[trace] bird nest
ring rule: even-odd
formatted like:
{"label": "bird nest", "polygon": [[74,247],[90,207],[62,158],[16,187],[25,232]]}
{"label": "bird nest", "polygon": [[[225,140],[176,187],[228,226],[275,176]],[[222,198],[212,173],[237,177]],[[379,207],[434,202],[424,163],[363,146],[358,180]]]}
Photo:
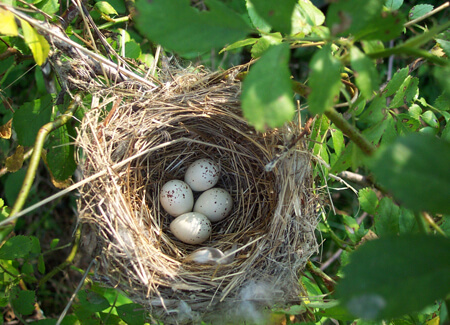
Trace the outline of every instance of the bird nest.
{"label": "bird nest", "polygon": [[[85,248],[98,259],[97,279],[109,285],[123,290],[136,302],[149,307],[152,315],[169,323],[212,318],[218,315],[223,319],[236,316],[243,307],[248,314],[249,306],[272,306],[298,302],[303,293],[299,281],[299,274],[308,259],[317,249],[314,233],[317,222],[318,196],[314,193],[311,166],[311,156],[302,141],[294,141],[302,131],[297,122],[261,134],[253,129],[242,116],[240,101],[241,84],[236,75],[243,67],[237,67],[224,72],[186,71],[172,72],[160,87],[150,90],[140,85],[124,82],[111,87],[97,90],[93,96],[96,105],[86,113],[77,140],[80,151],[80,164],[84,179],[91,179],[82,187],[78,207]],[[183,179],[187,166],[198,158],[210,158],[220,165],[221,175],[217,186],[227,190],[233,198],[233,212],[226,219],[213,224],[213,232],[209,239],[201,245],[184,244],[171,234],[169,226],[173,218],[162,209],[159,199],[160,188],[169,180]],[[197,262],[192,254],[200,248],[212,254],[206,262]]]}

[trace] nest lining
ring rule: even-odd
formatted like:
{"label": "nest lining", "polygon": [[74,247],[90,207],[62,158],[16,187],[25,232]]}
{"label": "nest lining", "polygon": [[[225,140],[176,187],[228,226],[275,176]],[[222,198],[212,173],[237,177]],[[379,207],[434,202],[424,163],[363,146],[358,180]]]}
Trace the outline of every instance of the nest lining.
{"label": "nest lining", "polygon": [[[99,89],[94,95],[99,101],[99,107],[91,110],[86,115],[79,132],[78,143],[84,154],[81,162],[84,178],[102,171],[107,173],[82,187],[79,203],[79,220],[83,224],[87,248],[91,254],[98,257],[100,280],[128,293],[136,301],[152,308],[152,312],[164,317],[182,301],[203,314],[222,306],[228,306],[242,299],[241,289],[250,282],[262,282],[270,285],[270,291],[280,293],[271,303],[297,300],[301,290],[298,284],[298,274],[308,259],[317,249],[314,233],[316,222],[317,195],[313,195],[310,156],[300,143],[279,157],[273,171],[267,172],[265,167],[301,129],[295,124],[261,134],[248,125],[242,116],[239,99],[241,83],[234,77],[240,67],[221,73],[183,73],[176,76],[157,90],[145,91],[140,87],[118,85],[109,89]],[[214,225],[212,237],[200,246],[181,243],[170,233],[169,225],[173,218],[160,207],[159,194],[162,184],[173,179],[183,179],[186,168],[198,158],[211,158],[220,164],[222,173],[217,186],[225,189],[233,196],[233,213]],[[232,263],[224,265],[209,265],[186,262],[186,256],[203,245],[225,251],[237,246],[236,255]]]}

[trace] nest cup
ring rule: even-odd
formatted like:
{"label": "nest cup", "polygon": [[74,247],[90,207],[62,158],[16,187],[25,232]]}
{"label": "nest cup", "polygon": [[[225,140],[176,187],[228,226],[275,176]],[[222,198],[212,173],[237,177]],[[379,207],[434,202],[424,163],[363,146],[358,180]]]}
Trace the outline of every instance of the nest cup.
{"label": "nest cup", "polygon": [[[171,323],[206,319],[238,317],[243,305],[248,314],[248,302],[254,308],[297,303],[302,292],[297,279],[308,258],[318,249],[313,232],[316,226],[318,198],[313,191],[310,161],[311,155],[300,141],[292,141],[301,131],[296,123],[264,133],[257,132],[243,119],[239,99],[242,83],[235,77],[242,67],[237,67],[221,73],[171,71],[168,81],[155,90],[148,90],[138,85],[118,84],[111,88],[97,90],[93,97],[99,105],[86,113],[77,141],[80,149],[80,163],[84,179],[91,180],[82,187],[78,206],[84,249],[98,260],[96,274],[97,280],[124,291],[136,302],[148,307],[152,315]],[[183,178],[187,167],[198,158],[209,158],[220,164],[221,174],[217,187],[225,188],[233,197],[233,212],[226,219],[213,224],[212,236],[201,245],[184,244],[171,234],[169,226],[173,218],[162,209],[159,199],[160,189],[166,181]],[[214,263],[202,264],[191,261],[190,254],[202,247],[214,248],[231,254],[227,264]]]}

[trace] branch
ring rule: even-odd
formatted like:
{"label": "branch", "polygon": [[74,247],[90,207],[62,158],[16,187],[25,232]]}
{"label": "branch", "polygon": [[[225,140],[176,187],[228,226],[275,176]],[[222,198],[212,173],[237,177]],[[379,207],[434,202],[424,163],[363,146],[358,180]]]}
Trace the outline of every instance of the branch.
{"label": "branch", "polygon": [[348,121],[344,119],[344,117],[333,108],[331,108],[324,112],[326,116],[346,135],[367,155],[369,156],[373,155],[377,148],[371,143],[352,125]]}

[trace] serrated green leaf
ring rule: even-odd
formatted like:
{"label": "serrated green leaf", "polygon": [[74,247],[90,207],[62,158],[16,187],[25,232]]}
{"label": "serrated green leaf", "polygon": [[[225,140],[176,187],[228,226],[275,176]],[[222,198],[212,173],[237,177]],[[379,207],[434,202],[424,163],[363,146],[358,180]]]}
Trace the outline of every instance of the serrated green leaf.
{"label": "serrated green leaf", "polygon": [[443,140],[415,133],[413,133],[398,138],[393,144],[379,150],[369,163],[371,169],[379,183],[387,189],[391,191],[395,197],[407,207],[417,211],[426,210],[435,213],[450,213],[450,202],[448,199],[450,196],[450,170],[448,167],[448,161],[450,161],[450,143]]}
{"label": "serrated green leaf", "polygon": [[258,130],[262,131],[267,127],[278,127],[291,120],[295,113],[295,108],[293,100],[293,93],[288,64],[289,60],[289,45],[284,43],[279,45],[273,46],[256,62],[245,79],[242,86],[242,108],[245,118]]}
{"label": "serrated green leaf", "polygon": [[252,58],[257,58],[261,56],[264,52],[268,50],[268,48],[274,45],[280,44],[282,41],[282,37],[280,33],[272,33],[274,34],[266,35],[262,36],[255,44],[252,48],[251,50]]}
{"label": "serrated green leaf", "polygon": [[378,89],[379,85],[379,77],[375,65],[370,58],[369,58],[355,46],[350,48],[351,66],[353,68],[357,86],[358,86],[363,96],[368,99],[372,97],[374,91]]}
{"label": "serrated green leaf", "polygon": [[408,68],[404,68],[397,71],[387,85],[383,93],[387,96],[391,96],[397,92],[407,77],[408,75]]}
{"label": "serrated green leaf", "polygon": [[11,304],[16,312],[22,315],[31,315],[33,312],[35,308],[34,304],[35,302],[35,291],[23,290],[18,292],[18,294],[13,297],[11,297]]}
{"label": "serrated green leaf", "polygon": [[19,144],[26,146],[33,146],[36,137],[39,130],[42,126],[50,121],[52,110],[52,97],[48,95],[34,101],[23,104],[14,114],[13,122],[13,126],[17,134]]}
{"label": "serrated green leaf", "polygon": [[342,151],[344,148],[345,147],[344,138],[342,131],[339,129],[335,129],[331,131],[331,135],[333,144],[333,147],[337,156],[341,155]]}
{"label": "serrated green leaf", "polygon": [[78,296],[79,302],[82,307],[83,308],[92,312],[100,312],[110,307],[110,305],[107,299],[101,295],[95,292],[85,289],[87,290],[81,290],[78,294]]}
{"label": "serrated green leaf", "polygon": [[425,123],[434,128],[439,128],[439,122],[435,114],[431,111],[425,111],[421,116],[421,117]]}
{"label": "serrated green leaf", "polygon": [[248,39],[241,40],[231,44],[220,51],[219,53],[221,53],[225,51],[228,51],[251,45],[255,44],[259,39],[260,38],[246,38]]}
{"label": "serrated green leaf", "polygon": [[395,108],[400,106],[407,105],[411,102],[418,93],[418,89],[419,79],[414,77],[408,76],[404,81],[396,93],[389,106],[389,108]]}
{"label": "serrated green leaf", "polygon": [[23,258],[29,254],[32,248],[32,242],[31,238],[27,236],[19,235],[12,237],[5,242],[0,248],[0,259],[7,260],[11,260],[19,258]]}
{"label": "serrated green leaf", "polygon": [[276,31],[286,34],[291,34],[291,19],[293,11],[297,1],[295,0],[286,0],[281,3],[276,0],[258,0],[252,2],[253,6],[255,10],[261,18],[265,21]]}
{"label": "serrated green leaf", "polygon": [[385,4],[388,9],[393,10],[398,10],[403,4],[403,0],[386,0],[386,2]]}
{"label": "serrated green leaf", "polygon": [[371,22],[375,18],[381,15],[383,5],[383,1],[373,0],[360,1],[346,0],[342,0],[340,1],[331,3],[327,11],[326,24],[330,29],[332,34],[335,35],[355,34],[364,30]]}
{"label": "serrated green leaf", "polygon": [[326,45],[315,54],[310,62],[311,75],[310,76],[309,85],[311,89],[311,93],[308,97],[309,110],[314,114],[321,114],[334,105],[338,99],[341,85],[341,77],[340,75],[341,65],[340,61],[333,57],[331,51],[331,45]]}
{"label": "serrated green leaf", "polygon": [[372,189],[368,188],[364,188],[358,191],[358,199],[362,209],[369,214],[373,215],[376,213],[379,202],[376,194]]}
{"label": "serrated green leaf", "polygon": [[441,39],[436,39],[437,44],[440,46],[447,56],[448,57],[450,57],[450,41],[445,40]]}
{"label": "serrated green leaf", "polygon": [[[200,12],[194,8],[190,6],[188,0],[174,0],[170,1],[160,0],[154,0],[150,2],[143,0],[137,0],[136,4],[139,14],[136,18],[137,28],[146,36],[153,41],[177,52],[183,54],[194,52],[203,52],[208,51],[213,48],[221,48],[228,43],[232,43],[244,38],[250,31],[250,29],[246,22],[236,13],[230,9],[224,4],[216,0],[207,0],[204,2],[209,10]],[[150,21],[152,28],[148,28]]]}
{"label": "serrated green leaf", "polygon": [[415,6],[410,10],[410,11],[408,16],[410,20],[412,20],[420,17],[426,14],[432,10],[433,10],[434,7],[432,5],[426,4],[420,4]]}
{"label": "serrated green leaf", "polygon": [[376,40],[387,41],[395,38],[400,35],[403,31],[406,18],[403,13],[399,12],[383,12],[373,18],[367,26],[355,34],[355,39]]}
{"label": "serrated green leaf", "polygon": [[397,130],[399,135],[404,135],[417,132],[418,131],[422,128],[422,125],[420,121],[411,117],[409,114],[397,114],[396,117],[397,121],[396,124]]}
{"label": "serrated green leaf", "polygon": [[418,231],[418,227],[417,224],[416,219],[413,212],[410,210],[406,208],[402,207],[400,207],[399,228],[399,234],[410,234]]}
{"label": "serrated green leaf", "polygon": [[95,3],[94,8],[95,9],[102,13],[106,15],[118,15],[117,11],[114,8],[111,4],[105,1],[99,1]]}
{"label": "serrated green leaf", "polygon": [[376,145],[378,145],[380,140],[382,136],[384,136],[386,130],[389,126],[392,119],[393,119],[391,115],[387,114],[385,118],[381,121],[371,126],[363,131],[362,133],[367,140]]}
{"label": "serrated green leaf", "polygon": [[50,141],[48,145],[47,160],[47,164],[54,179],[58,181],[64,181],[70,178],[73,174],[77,166],[75,160],[75,150],[71,139],[74,135],[73,131],[69,133],[69,126],[63,124],[63,126],[51,132],[49,136]]}
{"label": "serrated green leaf", "polygon": [[246,6],[249,17],[254,27],[258,30],[265,33],[269,33],[272,29],[270,25],[262,18],[259,15],[255,9],[251,1],[250,0],[246,0]]}
{"label": "serrated green leaf", "polygon": [[146,309],[142,306],[138,304],[132,303],[128,304],[126,304],[119,306],[116,307],[117,313],[120,318],[128,324],[131,325],[140,325],[145,323],[147,317],[147,313]]}
{"label": "serrated green leaf", "polygon": [[336,289],[336,295],[344,306],[354,315],[366,319],[388,319],[421,310],[425,306],[433,304],[436,299],[444,298],[449,293],[450,283],[450,239],[436,236],[407,235],[387,237],[367,242],[351,254],[351,262],[343,268],[345,276],[339,283]]}
{"label": "serrated green leaf", "polygon": [[389,197],[384,197],[380,201],[374,216],[374,226],[375,232],[379,237],[384,236],[390,235],[394,235],[398,234],[399,230],[399,225],[400,209]]}
{"label": "serrated green leaf", "polygon": [[20,19],[23,32],[24,39],[26,43],[29,47],[33,55],[34,59],[38,65],[42,65],[47,58],[50,50],[50,47],[46,39],[35,30],[29,23],[24,20]]}
{"label": "serrated green leaf", "polygon": [[377,123],[381,121],[386,118],[387,113],[386,104],[386,97],[383,95],[377,95],[359,117],[359,120],[364,123],[372,124]]}

